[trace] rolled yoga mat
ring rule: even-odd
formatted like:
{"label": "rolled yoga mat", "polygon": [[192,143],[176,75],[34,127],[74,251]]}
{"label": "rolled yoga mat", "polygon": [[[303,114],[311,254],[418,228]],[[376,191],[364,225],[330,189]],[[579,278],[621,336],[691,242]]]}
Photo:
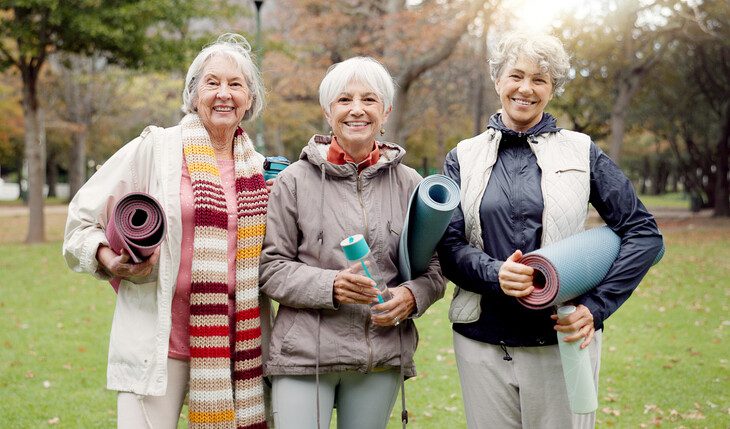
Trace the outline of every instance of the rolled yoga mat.
{"label": "rolled yoga mat", "polygon": [[402,278],[406,281],[417,277],[425,272],[434,253],[436,246],[443,235],[450,221],[453,212],[460,202],[459,188],[455,181],[444,175],[436,174],[427,177],[420,182],[411,195],[402,233],[399,244],[399,267]]}
{"label": "rolled yoga mat", "polygon": [[106,235],[111,249],[118,254],[122,254],[122,249],[126,250],[130,257],[135,263],[139,263],[150,256],[160,244],[165,236],[166,228],[165,216],[161,206],[153,197],[145,193],[129,193],[123,197],[116,203],[106,229]]}
{"label": "rolled yoga mat", "polygon": [[[535,289],[530,295],[518,299],[521,304],[530,309],[542,309],[571,300],[589,291],[598,285],[606,275],[619,254],[621,238],[606,226],[600,226],[574,235],[527,254],[519,262],[535,269],[540,274],[535,276]],[[657,264],[664,254],[664,246],[652,263]]]}

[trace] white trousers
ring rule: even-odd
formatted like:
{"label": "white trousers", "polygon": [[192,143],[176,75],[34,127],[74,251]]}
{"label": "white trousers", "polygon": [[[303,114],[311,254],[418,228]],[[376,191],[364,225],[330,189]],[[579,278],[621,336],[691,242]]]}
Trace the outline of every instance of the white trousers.
{"label": "white trousers", "polygon": [[[322,429],[329,428],[333,407],[337,407],[337,429],[377,429],[386,427],[398,392],[400,375],[399,370],[388,370],[365,374],[354,372],[344,372],[321,374],[319,382],[319,409],[320,425]],[[272,376],[272,409],[276,429],[317,429],[316,401],[317,387],[314,374],[301,376]]]}
{"label": "white trousers", "polygon": [[[469,339],[455,332],[453,332],[454,348],[460,379],[467,423],[469,429],[510,428],[538,429],[547,428],[564,428],[587,429],[595,427],[595,412],[590,414],[575,414],[570,411],[558,345],[535,347],[505,347],[506,351],[513,360],[504,360],[506,354],[502,347]],[[598,384],[602,331],[597,331],[589,347],[596,388]]]}
{"label": "white trousers", "polygon": [[168,358],[167,362],[168,380],[167,393],[163,396],[145,396],[127,392],[119,392],[117,403],[117,428],[122,429],[176,429],[184,399],[188,391],[189,373],[189,362]]}

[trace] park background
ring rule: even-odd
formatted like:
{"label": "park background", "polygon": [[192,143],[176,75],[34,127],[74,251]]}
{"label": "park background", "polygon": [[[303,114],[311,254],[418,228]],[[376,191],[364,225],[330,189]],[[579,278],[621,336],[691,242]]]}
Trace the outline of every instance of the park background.
{"label": "park background", "polygon": [[[328,132],[317,99],[317,87],[329,65],[355,55],[371,55],[381,60],[396,78],[398,91],[384,137],[407,148],[406,163],[427,174],[439,171],[446,153],[460,141],[484,130],[488,118],[499,106],[486,64],[489,49],[507,29],[544,30],[561,37],[572,56],[571,82],[547,106],[561,126],[589,134],[629,175],[664,232],[668,254],[647,276],[630,300],[607,321],[599,395],[598,427],[730,428],[730,352],[725,335],[730,326],[730,269],[726,260],[730,243],[730,201],[728,195],[728,146],[730,135],[730,3],[726,0],[340,0],[195,0],[0,0],[0,200],[0,237],[0,423],[13,428],[60,427],[75,428],[114,427],[115,394],[104,390],[107,342],[115,296],[108,285],[68,271],[59,253],[67,200],[106,159],[149,124],[169,126],[179,122],[184,71],[196,53],[222,32],[238,32],[249,38],[262,66],[268,105],[262,119],[245,127],[263,153],[296,159],[311,134]],[[420,375],[407,383],[412,428],[465,427],[446,310],[452,289],[418,324],[422,337],[416,357]],[[398,427],[396,411],[390,425]],[[593,213],[589,223],[601,223]]]}

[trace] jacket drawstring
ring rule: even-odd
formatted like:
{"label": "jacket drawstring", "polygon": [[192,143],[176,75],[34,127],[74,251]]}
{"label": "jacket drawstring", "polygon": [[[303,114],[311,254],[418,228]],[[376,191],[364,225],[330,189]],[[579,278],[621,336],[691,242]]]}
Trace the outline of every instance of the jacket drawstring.
{"label": "jacket drawstring", "polygon": [[[402,407],[401,416],[402,428],[405,429],[408,422],[408,411],[406,407],[405,386],[405,382],[403,358],[403,351],[402,330],[401,326],[396,326],[396,329],[398,329],[399,338],[400,354],[400,373],[401,395],[401,403]],[[405,325],[406,323],[402,324]]]}
{"label": "jacket drawstring", "polygon": [[[320,402],[320,391],[319,370],[320,348],[321,315],[321,311],[317,310],[317,323],[316,344],[315,367],[316,401],[316,410],[317,428],[321,429]],[[320,164],[321,178],[321,182],[320,203],[319,207],[323,209],[324,205],[325,189],[325,181],[326,177],[324,164]],[[323,244],[323,223],[324,213],[319,218],[319,231],[318,240],[320,248],[319,252],[321,255],[321,248]]]}
{"label": "jacket drawstring", "polygon": [[504,342],[501,342],[500,347],[505,354],[505,355],[503,358],[503,360],[508,361],[508,362],[513,360],[513,359],[509,354],[505,345]]}
{"label": "jacket drawstring", "polygon": [[320,331],[321,313],[318,309],[317,314],[317,322],[316,345],[315,368],[316,400],[316,411],[317,429],[321,429],[320,414],[320,395],[319,372],[320,344]]}
{"label": "jacket drawstring", "polygon": [[392,228],[393,212],[393,185],[392,172],[392,168],[388,168],[389,193],[390,213],[389,218],[387,222],[387,227],[389,232],[392,233],[394,232]]}

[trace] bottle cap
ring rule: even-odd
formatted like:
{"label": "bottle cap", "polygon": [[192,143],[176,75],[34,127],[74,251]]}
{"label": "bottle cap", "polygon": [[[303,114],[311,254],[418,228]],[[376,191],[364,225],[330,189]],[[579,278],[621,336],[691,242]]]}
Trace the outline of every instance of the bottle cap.
{"label": "bottle cap", "polygon": [[557,312],[558,318],[562,318],[567,316],[571,314],[576,311],[576,307],[572,305],[568,305],[566,306],[562,306],[558,308]]}
{"label": "bottle cap", "polygon": [[360,259],[366,255],[367,255],[370,249],[362,234],[357,234],[348,237],[341,241],[340,245],[344,251],[345,255],[348,260],[353,261]]}

